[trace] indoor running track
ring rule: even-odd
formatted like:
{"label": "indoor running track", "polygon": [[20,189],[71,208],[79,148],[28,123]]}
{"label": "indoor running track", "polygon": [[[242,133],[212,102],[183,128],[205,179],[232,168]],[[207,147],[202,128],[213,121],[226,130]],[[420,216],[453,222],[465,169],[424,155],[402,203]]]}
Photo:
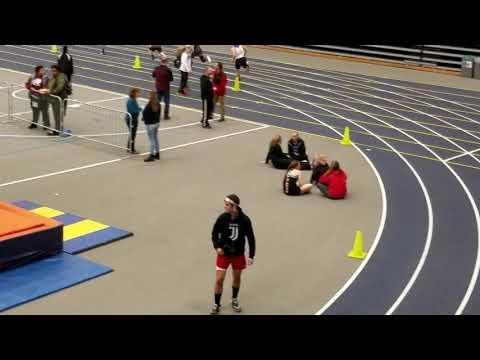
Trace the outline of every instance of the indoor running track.
{"label": "indoor running track", "polygon": [[[470,91],[332,71],[316,70],[290,64],[250,59],[251,73],[242,75],[242,92],[229,92],[226,105],[227,115],[339,139],[345,126],[350,126],[352,140],[369,159],[373,170],[379,172],[378,180],[383,199],[383,214],[377,235],[367,257],[352,277],[318,313],[323,314],[480,314],[480,291],[477,279],[479,270],[479,207],[480,183],[474,179],[480,171],[480,122],[480,93]],[[146,51],[146,46],[107,46],[105,56],[100,53],[101,46],[70,46],[75,63],[74,82],[126,94],[132,86],[148,91],[154,86],[151,74],[154,65]],[[47,46],[0,45],[0,67],[31,73],[36,64],[51,64],[55,59]],[[189,80],[191,89],[189,97],[172,96],[172,104],[197,109],[201,107],[199,96],[199,81],[204,65],[196,60]],[[232,87],[234,74],[228,54],[209,52],[214,61],[223,61]],[[132,69],[134,55],[141,55],[143,67],[140,71]],[[172,94],[176,94],[180,77],[174,69],[175,79]],[[165,45],[166,52],[172,56],[174,47]]]}

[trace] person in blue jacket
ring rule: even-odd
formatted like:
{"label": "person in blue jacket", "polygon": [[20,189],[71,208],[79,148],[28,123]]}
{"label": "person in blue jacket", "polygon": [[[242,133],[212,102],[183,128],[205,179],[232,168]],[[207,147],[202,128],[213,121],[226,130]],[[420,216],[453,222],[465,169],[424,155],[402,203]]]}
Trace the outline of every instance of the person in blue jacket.
{"label": "person in blue jacket", "polygon": [[135,141],[138,125],[138,119],[142,109],[139,105],[137,99],[140,94],[140,89],[136,88],[132,88],[129,94],[129,98],[126,105],[128,114],[131,116],[126,116],[126,123],[129,130],[129,136],[127,146],[127,151],[133,154],[139,154],[135,149]]}

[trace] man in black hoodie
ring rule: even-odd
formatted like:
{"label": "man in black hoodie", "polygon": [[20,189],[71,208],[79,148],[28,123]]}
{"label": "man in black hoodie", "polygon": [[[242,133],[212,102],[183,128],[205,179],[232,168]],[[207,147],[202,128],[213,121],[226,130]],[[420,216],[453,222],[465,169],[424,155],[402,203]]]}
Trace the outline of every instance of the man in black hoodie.
{"label": "man in black hoodie", "polygon": [[200,79],[201,92],[202,106],[202,117],[201,122],[203,128],[211,128],[210,123],[209,125],[209,120],[213,119],[213,116],[212,116],[214,104],[213,97],[214,97],[212,81],[211,82],[210,76],[212,72],[211,68],[207,67],[204,71]]}
{"label": "man in black hoodie", "polygon": [[255,238],[250,218],[244,213],[240,207],[240,199],[236,194],[230,194],[224,200],[224,213],[218,217],[212,231],[212,240],[214,248],[217,253],[216,269],[215,296],[215,303],[210,313],[211,315],[220,313],[221,299],[226,272],[230,264],[232,264],[233,273],[232,294],[232,306],[235,312],[241,312],[241,308],[238,300],[238,294],[240,289],[241,275],[242,271],[246,268],[247,262],[245,258],[245,238],[248,239],[249,254],[248,259],[248,265],[252,265],[255,254]]}

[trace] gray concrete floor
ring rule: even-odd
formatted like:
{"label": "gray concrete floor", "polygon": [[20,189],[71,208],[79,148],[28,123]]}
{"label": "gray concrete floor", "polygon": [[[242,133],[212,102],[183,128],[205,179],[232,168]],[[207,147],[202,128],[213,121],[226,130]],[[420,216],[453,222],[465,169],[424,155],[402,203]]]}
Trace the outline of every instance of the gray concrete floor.
{"label": "gray concrete floor", "polygon": [[[303,134],[309,153],[319,151],[339,160],[349,175],[349,200],[331,202],[317,193],[293,199],[282,194],[280,185],[284,173],[263,163],[268,142],[274,134],[281,134],[284,139],[289,137],[288,131],[271,127],[240,134],[236,133],[257,128],[257,125],[231,120],[221,124],[215,123],[211,131],[192,126],[160,132],[161,148],[209,140],[165,151],[160,162],[145,164],[142,157],[129,158],[109,164],[4,186],[8,182],[124,157],[125,153],[80,141],[56,143],[49,139],[0,139],[2,143],[8,140],[12,151],[16,146],[23,151],[0,153],[3,171],[0,176],[0,189],[4,202],[25,199],[132,231],[134,236],[87,252],[80,255],[113,268],[115,272],[9,310],[4,314],[206,314],[212,302],[215,254],[210,241],[211,226],[223,208],[223,199],[226,194],[234,192],[240,196],[244,210],[254,221],[258,250],[255,264],[246,271],[240,296],[246,314],[313,314],[344,284],[360,263],[346,256],[352,245],[355,230],[363,230],[366,249],[370,246],[379,225],[382,204],[376,178],[363,157],[353,149],[315,135]],[[167,127],[198,122],[199,112],[176,108],[172,121],[161,125]],[[145,134],[139,134],[140,150],[148,150]],[[50,143],[28,150],[26,143],[41,141]],[[230,298],[230,286],[227,282],[224,303]],[[24,127],[18,127],[19,134],[25,134]],[[227,134],[236,134],[229,137],[216,138]],[[85,90],[85,96],[96,97]],[[225,313],[232,313],[226,306]]]}

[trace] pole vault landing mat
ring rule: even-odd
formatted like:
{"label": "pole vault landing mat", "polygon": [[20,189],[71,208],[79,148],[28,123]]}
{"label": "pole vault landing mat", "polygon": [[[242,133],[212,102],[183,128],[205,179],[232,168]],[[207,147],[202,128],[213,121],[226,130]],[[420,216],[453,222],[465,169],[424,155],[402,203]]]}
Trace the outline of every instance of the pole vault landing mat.
{"label": "pole vault landing mat", "polygon": [[111,242],[125,238],[134,235],[131,232],[103,224],[95,221],[37,204],[26,200],[13,202],[14,205],[45,217],[56,220],[64,224],[63,230],[64,252],[71,254],[76,254]]}
{"label": "pole vault landing mat", "polygon": [[0,272],[0,312],[61,290],[100,276],[113,271],[111,268],[89,261],[78,256],[74,256],[66,253],[47,258],[13,269]]}

